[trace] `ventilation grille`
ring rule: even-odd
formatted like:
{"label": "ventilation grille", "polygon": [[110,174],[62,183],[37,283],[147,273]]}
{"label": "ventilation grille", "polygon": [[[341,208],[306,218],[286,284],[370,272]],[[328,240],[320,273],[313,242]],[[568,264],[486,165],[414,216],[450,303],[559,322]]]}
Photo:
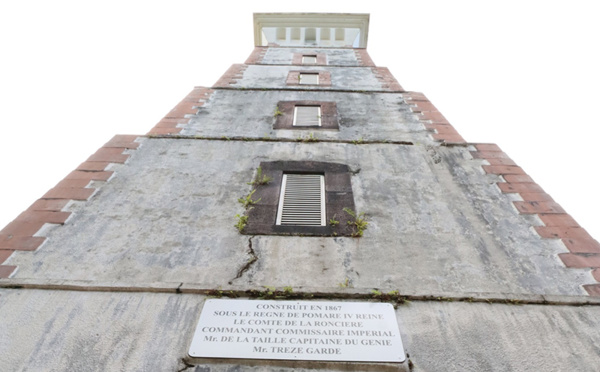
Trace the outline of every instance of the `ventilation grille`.
{"label": "ventilation grille", "polygon": [[296,106],[295,109],[293,126],[320,126],[321,122],[320,118],[321,114],[320,106]]}
{"label": "ventilation grille", "polygon": [[305,85],[318,85],[319,83],[319,75],[317,74],[311,74],[301,73],[300,75],[300,79],[299,83]]}
{"label": "ventilation grille", "polygon": [[283,174],[282,185],[276,225],[325,226],[324,176],[312,174]]}

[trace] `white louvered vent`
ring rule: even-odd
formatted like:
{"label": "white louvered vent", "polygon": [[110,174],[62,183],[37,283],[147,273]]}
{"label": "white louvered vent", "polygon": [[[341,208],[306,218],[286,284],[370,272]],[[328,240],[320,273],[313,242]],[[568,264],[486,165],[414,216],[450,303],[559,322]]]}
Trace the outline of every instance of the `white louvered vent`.
{"label": "white louvered vent", "polygon": [[316,64],[317,62],[317,56],[315,55],[306,55],[302,57],[302,63],[305,64]]}
{"label": "white louvered vent", "polygon": [[318,85],[319,83],[319,75],[314,73],[300,73],[299,78],[299,84],[306,85]]}
{"label": "white louvered vent", "polygon": [[283,177],[276,224],[279,225],[323,226],[325,226],[325,207],[324,184],[324,176],[316,174],[284,174]]}
{"label": "white louvered vent", "polygon": [[321,126],[321,111],[320,106],[296,106],[294,112],[294,117],[293,126]]}

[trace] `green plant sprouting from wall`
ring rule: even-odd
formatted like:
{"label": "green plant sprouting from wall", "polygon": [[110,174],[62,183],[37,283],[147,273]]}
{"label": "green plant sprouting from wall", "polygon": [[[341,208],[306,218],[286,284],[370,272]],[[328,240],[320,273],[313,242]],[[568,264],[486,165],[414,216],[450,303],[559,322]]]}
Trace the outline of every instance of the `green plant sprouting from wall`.
{"label": "green plant sprouting from wall", "polygon": [[261,200],[261,198],[257,199],[259,200],[254,200],[252,199],[252,195],[256,192],[256,188],[246,196],[239,198],[238,201],[246,210],[248,210],[252,208],[251,206],[255,204]]}
{"label": "green plant sprouting from wall", "polygon": [[282,110],[281,112],[278,106],[277,105],[274,113],[274,117],[277,117],[283,115],[283,114]]}
{"label": "green plant sprouting from wall", "polygon": [[338,282],[338,286],[341,288],[349,288],[353,287],[351,283],[349,278],[346,277],[344,281],[345,282],[339,283]]}
{"label": "green plant sprouting from wall", "polygon": [[268,176],[264,174],[263,175],[262,168],[259,166],[257,169],[256,175],[252,181],[246,184],[256,186],[261,185],[265,185],[269,183],[272,179],[273,178]]}
{"label": "green plant sprouting from wall", "polygon": [[234,225],[238,230],[241,233],[244,229],[247,224],[248,218],[248,216],[237,214],[236,213],[235,218],[237,218],[237,223]]}
{"label": "green plant sprouting from wall", "polygon": [[315,134],[311,132],[305,137],[300,136],[295,140],[298,142],[305,142],[303,143],[310,142],[319,142],[319,139],[313,135]]}
{"label": "green plant sprouting from wall", "polygon": [[358,214],[350,209],[346,208],[342,209],[354,219],[346,222],[353,227],[353,231],[352,236],[355,237],[362,237],[366,228],[367,230],[368,223],[365,218],[365,214],[366,213],[362,212]]}

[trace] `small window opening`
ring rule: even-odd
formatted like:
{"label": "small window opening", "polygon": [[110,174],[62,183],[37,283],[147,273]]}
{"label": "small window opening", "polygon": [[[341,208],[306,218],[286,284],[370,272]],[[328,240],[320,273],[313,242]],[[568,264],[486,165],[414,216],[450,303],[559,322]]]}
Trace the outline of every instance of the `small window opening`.
{"label": "small window opening", "polygon": [[300,40],[301,33],[301,29],[299,27],[295,27],[291,29],[291,39],[294,40]]}
{"label": "small window opening", "polygon": [[325,207],[324,176],[319,174],[283,174],[281,192],[279,202],[276,225],[321,226],[325,226]]}
{"label": "small window opening", "polygon": [[318,85],[319,83],[319,74],[317,73],[300,73],[299,76],[299,84],[306,85]]}
{"label": "small window opening", "polygon": [[317,56],[315,55],[304,55],[302,58],[302,64],[316,64],[317,62]]}
{"label": "small window opening", "polygon": [[316,28],[305,28],[305,41],[308,42],[314,42],[316,41],[317,33]]}
{"label": "small window opening", "polygon": [[294,115],[293,126],[321,126],[321,106],[296,106],[294,109]]}
{"label": "small window opening", "polygon": [[276,30],[276,36],[277,40],[286,40],[287,29],[283,27],[278,27]]}

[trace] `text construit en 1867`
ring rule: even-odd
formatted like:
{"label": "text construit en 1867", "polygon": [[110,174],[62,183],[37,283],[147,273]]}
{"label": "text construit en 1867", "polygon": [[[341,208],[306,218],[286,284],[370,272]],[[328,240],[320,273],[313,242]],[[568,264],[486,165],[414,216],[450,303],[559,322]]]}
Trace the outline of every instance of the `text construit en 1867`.
{"label": "text construit en 1867", "polygon": [[222,300],[212,299],[205,302],[189,352],[191,357],[226,358],[342,361],[387,362],[404,362],[405,355],[392,305],[381,303],[349,302],[279,301],[249,300]]}

